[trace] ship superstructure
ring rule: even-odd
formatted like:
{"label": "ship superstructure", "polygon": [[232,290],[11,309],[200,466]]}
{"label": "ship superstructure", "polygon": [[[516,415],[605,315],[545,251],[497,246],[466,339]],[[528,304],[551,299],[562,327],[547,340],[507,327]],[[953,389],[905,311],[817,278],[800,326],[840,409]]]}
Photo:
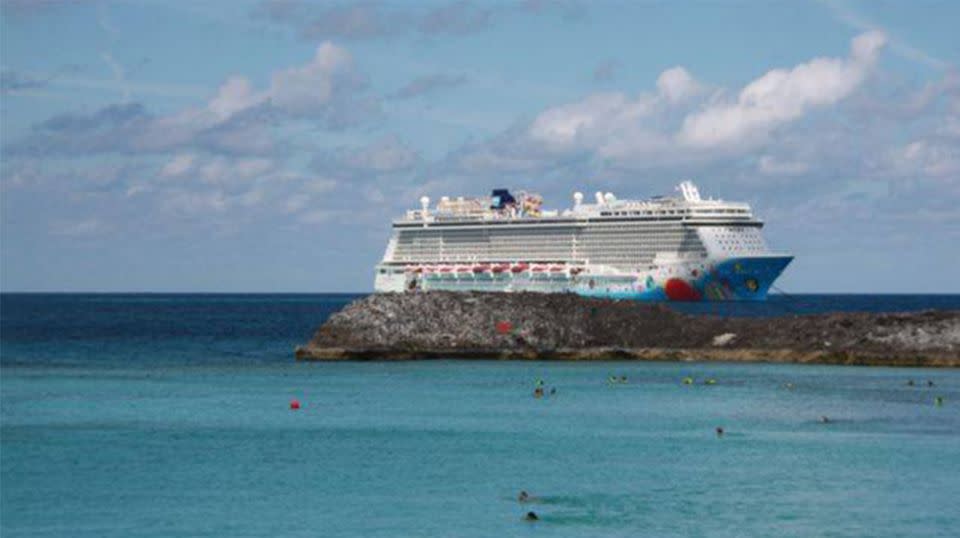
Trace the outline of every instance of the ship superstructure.
{"label": "ship superstructure", "polygon": [[769,251],[761,234],[763,222],[753,216],[749,204],[702,198],[694,183],[686,180],[677,187],[680,196],[623,201],[611,193],[596,193],[593,203],[585,203],[582,193],[574,193],[572,208],[560,211],[544,211],[539,194],[521,191],[514,194],[505,189],[495,190],[490,198],[443,197],[432,209],[428,197],[421,198],[421,209],[411,210],[393,223],[393,233],[376,274],[375,289],[379,292],[398,292],[414,290],[452,290],[572,292],[584,295],[653,300],[762,300],[770,287],[793,257]]}

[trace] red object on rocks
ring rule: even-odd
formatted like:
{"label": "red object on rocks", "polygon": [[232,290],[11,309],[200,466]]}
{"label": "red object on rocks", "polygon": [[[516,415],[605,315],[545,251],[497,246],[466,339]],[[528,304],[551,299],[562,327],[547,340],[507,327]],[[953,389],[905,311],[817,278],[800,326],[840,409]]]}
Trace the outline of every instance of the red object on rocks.
{"label": "red object on rocks", "polygon": [[290,403],[290,409],[293,410],[299,410],[301,406],[300,402],[296,399],[292,399]]}
{"label": "red object on rocks", "polygon": [[512,323],[508,321],[500,321],[496,323],[496,331],[500,334],[508,334],[512,329]]}

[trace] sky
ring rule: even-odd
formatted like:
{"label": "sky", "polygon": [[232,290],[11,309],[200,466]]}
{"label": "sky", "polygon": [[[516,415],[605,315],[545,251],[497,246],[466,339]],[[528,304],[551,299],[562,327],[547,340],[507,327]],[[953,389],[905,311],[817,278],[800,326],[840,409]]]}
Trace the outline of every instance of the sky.
{"label": "sky", "polygon": [[499,187],[540,191],[547,207],[568,208],[572,192],[612,191],[624,199],[671,193],[682,179],[694,180],[706,196],[752,203],[771,248],[797,256],[776,285],[789,293],[959,293],[960,235],[960,2],[663,2],[645,1],[405,2],[195,1],[112,1],[1,0],[0,19],[0,289],[6,291],[360,292],[372,289],[374,266],[383,255],[393,218],[418,205],[420,196],[484,195]]}

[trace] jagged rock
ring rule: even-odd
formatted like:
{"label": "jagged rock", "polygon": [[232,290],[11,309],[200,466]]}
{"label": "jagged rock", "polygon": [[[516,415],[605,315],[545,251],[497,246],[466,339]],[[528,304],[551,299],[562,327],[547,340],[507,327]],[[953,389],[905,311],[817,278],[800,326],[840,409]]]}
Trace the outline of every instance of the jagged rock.
{"label": "jagged rock", "polygon": [[428,292],[405,294],[374,294],[353,303],[329,318],[307,345],[297,349],[299,359],[371,358],[378,359],[447,357],[508,358],[553,358],[574,359],[597,358],[757,360],[865,364],[960,366],[960,312],[938,311],[881,314],[859,313],[838,313],[758,319],[684,315],[660,304],[585,298],[573,294]]}

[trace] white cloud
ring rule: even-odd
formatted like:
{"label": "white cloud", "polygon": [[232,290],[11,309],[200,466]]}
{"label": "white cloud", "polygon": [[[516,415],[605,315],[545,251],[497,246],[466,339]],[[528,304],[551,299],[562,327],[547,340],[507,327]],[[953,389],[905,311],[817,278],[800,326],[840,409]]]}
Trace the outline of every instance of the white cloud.
{"label": "white cloud", "polygon": [[191,154],[178,154],[161,169],[160,176],[166,178],[180,177],[193,168],[195,156]]}
{"label": "white cloud", "polygon": [[246,78],[239,76],[231,76],[221,85],[215,97],[208,102],[207,107],[213,114],[217,121],[225,121],[238,112],[249,108],[263,101],[263,96],[254,92],[251,83]]}
{"label": "white cloud", "polygon": [[223,156],[201,157],[191,154],[178,154],[163,166],[158,174],[161,179],[174,179],[190,181],[194,180],[210,184],[235,184],[260,179],[269,179],[277,169],[277,163],[271,159],[258,157],[240,158]]}
{"label": "white cloud", "polygon": [[894,154],[894,162],[899,165],[904,172],[911,173],[917,173],[933,178],[958,180],[960,186],[960,148],[955,144],[950,144],[934,141],[918,140],[908,144]]}
{"label": "white cloud", "polygon": [[305,65],[282,70],[273,74],[268,96],[274,106],[294,114],[312,114],[328,105],[334,98],[337,92],[359,84],[353,73],[353,63],[351,55],[344,49],[329,42],[325,42],[318,47],[312,60]]}
{"label": "white cloud", "polygon": [[803,174],[811,168],[807,163],[796,161],[787,161],[776,158],[770,155],[762,155],[758,161],[758,170],[761,174],[771,176],[795,176]]}
{"label": "white cloud", "polygon": [[400,173],[413,169],[421,160],[419,154],[408,146],[398,137],[394,135],[380,138],[364,146],[348,149],[343,149],[318,155],[313,161],[312,165],[313,169],[321,173],[339,177],[352,177]]}
{"label": "white cloud", "polygon": [[531,138],[549,145],[560,146],[571,144],[575,142],[590,144],[637,122],[652,111],[655,104],[654,100],[648,96],[641,96],[634,101],[621,93],[597,93],[589,96],[581,101],[548,109],[537,116],[530,126],[528,131]]}
{"label": "white cloud", "polygon": [[657,87],[660,94],[672,103],[676,103],[681,102],[700,93],[703,90],[701,86],[684,67],[678,66],[666,70],[661,73],[657,80]]}
{"label": "white cloud", "polygon": [[752,142],[767,135],[771,129],[800,117],[811,108],[833,104],[847,97],[865,80],[886,40],[884,33],[873,31],[859,35],[852,41],[850,56],[844,59],[830,58],[818,58],[790,69],[774,69],[744,87],[735,103],[717,103],[687,117],[678,136],[681,142],[692,146],[709,147]]}
{"label": "white cloud", "polygon": [[59,221],[51,224],[51,234],[75,238],[88,238],[103,235],[112,231],[113,227],[99,219],[95,218],[89,218],[85,219],[72,221]]}

